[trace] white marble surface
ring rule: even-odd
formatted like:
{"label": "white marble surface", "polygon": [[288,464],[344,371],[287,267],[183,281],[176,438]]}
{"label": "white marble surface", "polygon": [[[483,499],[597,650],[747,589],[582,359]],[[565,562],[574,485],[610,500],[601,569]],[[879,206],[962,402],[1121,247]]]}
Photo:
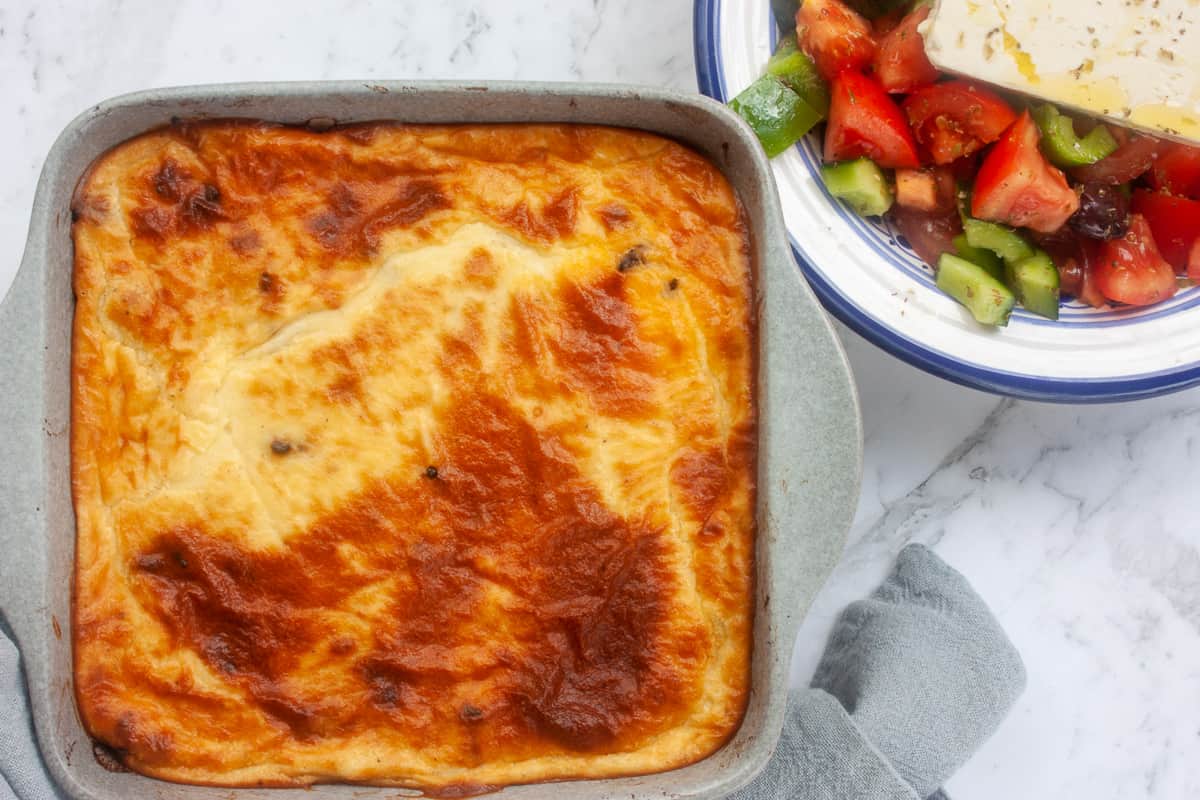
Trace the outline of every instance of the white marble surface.
{"label": "white marble surface", "polygon": [[[948,783],[952,794],[973,800],[1069,797],[1173,800],[1200,796],[1200,528],[1196,471],[1200,434],[1200,392],[1111,407],[1056,407],[1000,400],[925,376],[843,330],[861,391],[867,435],[863,496],[844,560],[818,601],[797,643],[796,681],[807,680],[836,611],[877,583],[904,542],[925,541],[968,576],[994,608],[1027,661],[1030,685],[1016,710],[993,739]],[[0,288],[6,288],[19,263],[37,172],[56,134],[76,113],[104,97],[145,87],[216,81],[358,78],[471,78],[623,81],[694,89],[689,0],[510,0],[504,3],[417,0],[310,2],[6,0],[0,6],[0,93],[10,121],[0,131]]]}

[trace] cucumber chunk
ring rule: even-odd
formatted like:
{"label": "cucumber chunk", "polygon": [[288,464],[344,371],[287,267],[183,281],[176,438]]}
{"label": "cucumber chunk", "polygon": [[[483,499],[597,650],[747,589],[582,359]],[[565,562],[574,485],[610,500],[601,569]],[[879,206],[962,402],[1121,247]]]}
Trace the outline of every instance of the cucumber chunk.
{"label": "cucumber chunk", "polygon": [[1060,276],[1057,268],[1048,254],[1038,249],[1033,256],[1006,264],[1006,281],[1022,305],[1031,312],[1056,321],[1059,316]]}
{"label": "cucumber chunk", "polygon": [[822,116],[807,103],[795,92],[773,75],[763,75],[730,102],[729,106],[750,125],[761,142],[769,157],[773,157],[787,150],[821,120]]}
{"label": "cucumber chunk", "polygon": [[952,241],[958,256],[971,262],[983,268],[991,275],[999,280],[1003,279],[1005,274],[1004,265],[999,256],[991,250],[972,246],[967,240],[965,235],[960,234],[954,237]]}
{"label": "cucumber chunk", "polygon": [[1098,125],[1081,139],[1075,132],[1072,119],[1061,114],[1056,107],[1050,104],[1044,104],[1033,110],[1032,115],[1041,133],[1041,148],[1049,160],[1058,167],[1067,168],[1090,165],[1108,156],[1117,149],[1118,143],[1104,125]]}
{"label": "cucumber chunk", "polygon": [[973,247],[990,250],[998,255],[1006,262],[1016,262],[1034,255],[1034,249],[1026,239],[1013,229],[999,224],[970,218],[963,221],[964,233],[969,244]]}
{"label": "cucumber chunk", "polygon": [[847,203],[855,212],[863,216],[880,216],[892,206],[894,194],[881,169],[866,157],[853,160],[820,167],[824,183],[831,194]]}
{"label": "cucumber chunk", "polygon": [[828,115],[830,100],[829,86],[818,72],[813,60],[799,48],[794,35],[785,35],[780,41],[775,52],[768,62],[765,72],[778,78],[824,118]]}
{"label": "cucumber chunk", "polygon": [[1015,296],[1006,286],[981,267],[967,260],[949,253],[945,253],[939,258],[936,283],[938,287],[966,307],[980,324],[992,326],[1007,326],[1015,302]]}

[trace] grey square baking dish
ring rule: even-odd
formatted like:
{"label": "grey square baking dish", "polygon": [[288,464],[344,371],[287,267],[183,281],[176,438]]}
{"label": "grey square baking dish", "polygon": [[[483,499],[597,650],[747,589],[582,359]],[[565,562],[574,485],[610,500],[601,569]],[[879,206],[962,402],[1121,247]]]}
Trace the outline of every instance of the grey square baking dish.
{"label": "grey square baking dish", "polygon": [[777,743],[786,701],[789,661],[799,622],[839,556],[855,506],[861,470],[861,433],[857,399],[845,358],[827,319],[793,263],[768,162],[748,128],[726,108],[706,98],[650,88],[570,84],[298,83],[201,86],[141,92],[101,103],[74,119],[54,144],[39,180],[23,264],[0,310],[2,396],[0,410],[0,611],[18,639],[28,678],[39,745],[51,773],[69,796],[99,800],[182,800],[271,798],[395,798],[415,791],[328,784],[311,790],[206,788],[165,783],[134,774],[107,771],[98,762],[75,709],[72,681],[70,589],[74,552],[74,521],[69,484],[69,361],[73,304],[70,197],[79,178],[94,158],[121,141],[176,118],[243,117],[313,125],[383,119],[417,123],[548,122],[598,123],[648,130],[680,140],[708,156],[724,171],[741,197],[751,226],[760,314],[759,406],[760,412],[757,596],[751,694],[747,714],[736,736],[715,755],[681,770],[639,777],[510,787],[491,795],[498,800],[620,798],[718,798],[747,783],[765,763]]}

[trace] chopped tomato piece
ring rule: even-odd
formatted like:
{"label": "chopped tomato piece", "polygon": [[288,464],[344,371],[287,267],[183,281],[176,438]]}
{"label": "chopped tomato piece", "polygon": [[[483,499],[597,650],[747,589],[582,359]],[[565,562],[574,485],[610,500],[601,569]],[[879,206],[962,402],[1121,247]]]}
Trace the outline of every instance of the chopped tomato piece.
{"label": "chopped tomato piece", "polygon": [[956,211],[948,213],[929,213],[906,208],[898,205],[893,207],[888,216],[899,232],[908,242],[918,257],[933,268],[941,254],[954,251],[953,238],[962,232],[961,218]]}
{"label": "chopped tomato piece", "polygon": [[880,40],[874,63],[875,77],[887,92],[903,93],[935,82],[940,75],[926,55],[923,38],[917,28],[930,14],[930,5],[922,5],[903,18],[898,25]]}
{"label": "chopped tomato piece", "polygon": [[903,107],[918,141],[937,164],[948,164],[980,150],[987,144],[997,140],[1017,118],[1015,113],[1004,100],[995,94],[971,82],[955,80],[918,89],[905,99]]}
{"label": "chopped tomato piece", "polygon": [[1200,201],[1144,190],[1136,190],[1133,195],[1132,208],[1134,212],[1142,215],[1148,222],[1159,250],[1165,259],[1181,274],[1189,267],[1190,254],[1194,243],[1200,240]]}
{"label": "chopped tomato piece", "polygon": [[1039,150],[1039,132],[1029,113],[1025,112],[987,155],[976,176],[972,201],[972,215],[980,219],[1001,222],[1042,232],[1053,232],[1062,227],[1079,206],[1079,197],[1069,186],[1063,173],[1048,162]]}
{"label": "chopped tomato piece", "polygon": [[919,160],[914,140],[900,109],[877,83],[867,76],[853,72],[844,72],[833,81],[831,88],[831,102],[824,146],[824,158],[828,163],[866,156],[880,166],[889,168],[918,167]]}
{"label": "chopped tomato piece", "polygon": [[1161,256],[1148,223],[1140,214],[1132,214],[1129,230],[1124,237],[1107,241],[1101,245],[1100,259],[1096,269],[1096,283],[1101,292],[1109,299],[1133,305],[1150,305],[1169,298],[1175,294],[1177,286],[1174,270]]}
{"label": "chopped tomato piece", "polygon": [[[1072,176],[1081,183],[1096,182],[1118,185],[1134,180],[1149,170],[1164,147],[1162,142],[1152,137],[1142,136],[1133,136],[1107,157],[1093,164],[1073,169]],[[1110,126],[1110,131],[1120,130],[1114,126]]]}
{"label": "chopped tomato piece", "polygon": [[896,184],[896,202],[909,208],[929,212],[947,212],[955,209],[957,187],[953,175],[946,166],[920,169],[898,169],[895,174]]}
{"label": "chopped tomato piece", "polygon": [[869,21],[838,0],[803,0],[796,16],[798,42],[802,50],[814,59],[819,71],[826,80],[832,80],[844,70],[859,70],[872,63],[877,47]]}
{"label": "chopped tomato piece", "polygon": [[1185,197],[1200,200],[1200,148],[1176,143],[1168,146],[1155,162],[1150,171],[1150,181],[1154,188]]}

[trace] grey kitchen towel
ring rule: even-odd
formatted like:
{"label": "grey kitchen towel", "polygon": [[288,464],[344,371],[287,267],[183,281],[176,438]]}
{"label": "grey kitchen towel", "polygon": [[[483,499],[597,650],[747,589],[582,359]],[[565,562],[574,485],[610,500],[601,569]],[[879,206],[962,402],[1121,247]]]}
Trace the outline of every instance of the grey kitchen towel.
{"label": "grey kitchen towel", "polygon": [[[1020,658],[986,606],[961,576],[923,546],[910,545],[901,552],[893,572],[869,598],[851,604],[840,617],[810,689],[793,692],[780,745],[763,774],[730,800],[919,800],[930,797],[994,730],[1024,687],[1025,675]],[[54,800],[60,796],[47,776],[35,746],[17,651],[0,628],[0,800]]]}
{"label": "grey kitchen towel", "polygon": [[780,745],[764,772],[733,800],[773,800],[777,798],[878,800],[944,798],[939,788],[994,731],[1024,689],[1026,676],[1020,657],[990,611],[964,578],[924,546],[910,545],[902,550],[890,575],[872,595],[847,607],[837,622],[810,689],[793,694]]}
{"label": "grey kitchen towel", "polygon": [[17,650],[0,625],[0,800],[54,800],[60,797],[46,773],[33,738],[33,730]]}

